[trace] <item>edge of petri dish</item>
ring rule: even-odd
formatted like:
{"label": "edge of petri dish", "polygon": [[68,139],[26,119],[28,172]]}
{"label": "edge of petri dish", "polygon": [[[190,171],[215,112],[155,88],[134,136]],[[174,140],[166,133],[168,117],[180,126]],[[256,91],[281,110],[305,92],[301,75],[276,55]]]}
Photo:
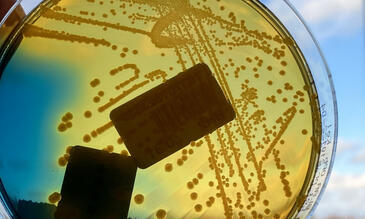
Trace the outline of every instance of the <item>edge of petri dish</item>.
{"label": "edge of petri dish", "polygon": [[[0,178],[0,218],[3,219],[17,218],[14,208],[10,199],[1,180],[1,176]],[[21,5],[22,0],[17,0],[5,15],[0,21],[0,27],[1,29],[9,17],[15,10],[17,7]],[[12,34],[11,32],[6,38],[7,38],[3,43],[2,45],[0,42],[0,52],[5,51],[5,47],[3,50],[3,46],[7,44],[6,43]],[[2,75],[2,69],[0,72],[0,79]],[[1,54],[0,59],[1,61],[3,58]],[[20,21],[18,24],[21,23]],[[15,27],[13,30],[16,29]]]}
{"label": "edge of petri dish", "polygon": [[[31,15],[33,11],[37,9],[42,2],[33,6],[35,7],[28,13],[26,13],[25,17],[18,22],[7,36],[4,42],[0,42],[0,63],[2,63],[4,59],[6,59],[10,51],[10,58],[12,54],[12,47],[7,45],[12,45],[12,42],[16,41],[16,37],[21,30],[24,23],[28,20],[33,19]],[[0,219],[4,219],[19,218],[16,213],[15,209],[11,201],[1,180],[1,175],[0,178]],[[5,15],[0,21],[0,30],[11,14],[15,12],[15,10],[18,6],[22,6],[22,0],[17,0]],[[0,81],[3,72],[1,68],[5,67],[0,65]]]}
{"label": "edge of petri dish", "polygon": [[[302,77],[307,82],[305,83],[311,85],[312,89],[307,90],[309,91],[311,97],[310,99],[312,111],[313,127],[317,127],[316,122],[322,127],[321,119],[321,115],[317,113],[320,109],[320,106],[317,93],[317,88],[315,85],[311,70],[299,46],[294,38],[278,17],[261,2],[259,3],[254,3],[254,1],[250,4],[256,4],[251,8],[260,7],[263,12],[266,13],[261,15],[272,19],[266,19],[279,34],[282,38],[289,37],[293,40],[293,45],[288,46],[292,54],[296,60],[299,67],[302,73]],[[315,174],[318,167],[319,162],[320,146],[321,145],[320,140],[322,136],[320,131],[316,134],[315,134],[317,130],[313,129],[313,135],[317,139],[313,139],[313,143],[310,160],[310,163],[315,163],[308,166],[307,174],[303,183],[303,186],[292,208],[287,217],[288,218],[295,218],[301,210],[304,204],[312,186],[312,181],[314,181]],[[308,71],[311,74],[307,74]]]}
{"label": "edge of petri dish", "polygon": [[[330,87],[331,91],[334,116],[333,126],[334,130],[333,135],[332,149],[330,154],[331,158],[324,167],[320,159],[323,144],[318,143],[319,147],[314,149],[312,149],[311,160],[318,160],[318,164],[310,166],[305,179],[304,185],[291,211],[288,216],[288,218],[301,217],[308,217],[313,214],[322,196],[329,179],[332,168],[335,155],[337,140],[337,126],[338,122],[337,117],[337,105],[332,77],[328,67],[318,43],[315,39],[312,33],[300,15],[289,1],[285,0],[280,3],[285,4],[299,21],[299,22],[309,35],[314,45],[314,48],[321,58],[321,64],[324,65],[325,71]],[[255,1],[245,1],[250,4],[251,4],[252,8],[259,7],[266,13],[264,16],[272,18],[275,22],[273,26],[281,36],[289,36],[294,39],[293,34],[284,25],[282,20],[277,17],[277,12],[276,14],[262,1],[257,0]],[[23,19],[9,36],[4,45],[11,45],[14,40],[16,40],[17,36],[22,29],[25,22],[31,22],[37,19],[40,14],[34,11],[40,9],[39,5],[45,5],[49,6],[57,3],[57,0],[44,0]],[[312,72],[302,51],[296,40],[294,40],[294,46],[289,47],[291,51],[296,58],[298,63],[301,67],[301,69],[305,68],[308,72]],[[314,89],[308,89],[316,92],[317,88],[313,79],[313,74],[308,77],[303,74],[303,78],[311,83]],[[4,59],[4,55],[8,54],[9,50],[11,51],[10,46],[6,46],[1,49],[0,61]],[[16,3],[7,14],[1,23],[3,23],[21,1],[19,0]],[[322,168],[321,175],[325,169],[325,178],[316,180],[316,177],[320,171]],[[10,207],[6,201],[6,192],[5,189],[1,197],[6,207]],[[321,115],[319,115],[320,123],[323,119],[322,112],[322,105],[320,105]],[[314,100],[319,104],[320,104],[319,98]],[[320,139],[324,140],[324,137],[320,135]],[[307,198],[309,197],[314,198],[314,201]],[[272,23],[269,19],[268,23]],[[279,30],[274,27],[279,27]],[[314,189],[318,192],[313,192]],[[323,124],[321,123],[322,128],[323,128]]]}
{"label": "edge of petri dish", "polygon": [[324,191],[327,186],[332,170],[336,153],[337,144],[338,130],[338,109],[336,95],[334,87],[334,85],[331,73],[328,65],[324,57],[324,55],[320,47],[318,42],[315,38],[311,30],[304,20],[302,16],[300,14],[295,8],[288,0],[284,0],[292,10],[300,21],[301,21],[304,27],[310,35],[317,49],[326,70],[327,75],[332,94],[334,111],[334,135],[332,151],[331,158],[328,166],[328,170],[326,174],[325,180],[323,183],[317,199],[313,205],[311,210],[308,216],[309,217],[313,214],[317,207],[323,195]]}
{"label": "edge of petri dish", "polygon": [[[261,0],[263,3],[283,23],[287,22],[286,28],[290,33],[291,36],[299,35],[303,35],[303,31],[299,33],[298,29],[305,30],[306,37],[308,41],[304,42],[295,41],[298,45],[304,55],[314,53],[320,64],[320,69],[319,73],[312,71],[314,70],[313,63],[308,58],[305,63],[313,67],[313,69],[310,68],[312,76],[316,77],[314,83],[318,84],[323,81],[328,86],[326,91],[318,85],[317,91],[326,93],[328,99],[319,95],[319,100],[320,104],[322,133],[325,132],[325,135],[322,135],[319,151],[319,158],[315,173],[314,179],[311,183],[308,189],[309,189],[300,209],[297,213],[296,218],[308,218],[312,216],[318,205],[322,197],[329,180],[333,165],[336,152],[338,131],[338,112],[337,103],[334,86],[331,74],[323,53],[318,43],[309,27],[300,14],[288,0],[280,1],[276,0],[272,1]],[[294,21],[292,20],[288,20],[288,15],[279,14],[281,7],[287,7],[292,14],[290,18],[295,19],[296,21],[295,25],[289,23]],[[308,42],[311,44],[309,49],[304,47],[306,47]]]}
{"label": "edge of petri dish", "polygon": [[13,12],[18,5],[21,5],[19,4],[23,1],[21,0],[17,0],[5,15],[2,19],[1,21],[0,19],[0,27],[2,27],[5,22],[8,18]]}

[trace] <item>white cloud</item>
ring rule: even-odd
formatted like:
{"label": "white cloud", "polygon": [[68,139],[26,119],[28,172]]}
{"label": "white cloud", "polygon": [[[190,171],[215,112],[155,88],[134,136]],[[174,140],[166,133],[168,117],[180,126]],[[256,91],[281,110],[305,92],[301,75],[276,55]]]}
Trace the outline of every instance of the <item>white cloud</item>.
{"label": "white cloud", "polygon": [[364,143],[360,141],[348,140],[340,138],[338,141],[337,147],[336,160],[338,160],[342,162],[342,166],[346,164],[348,168],[358,167],[361,165],[365,165],[365,145]]}
{"label": "white cloud", "polygon": [[339,173],[349,173],[356,174],[365,173],[365,144],[364,140],[351,140],[340,138],[338,142],[335,160],[334,163],[334,169]]}
{"label": "white cloud", "polygon": [[[331,181],[329,183],[327,187],[327,189],[331,191],[335,191],[343,189],[365,189],[365,173],[360,174],[346,173],[342,173],[334,172],[331,177]],[[365,196],[364,199],[365,201]]]}
{"label": "white cloud", "polygon": [[335,161],[330,179],[323,196],[315,213],[316,219],[332,218],[348,218],[361,219],[365,218],[365,209],[362,204],[365,203],[365,172],[363,168],[365,163],[365,145],[363,140],[359,140],[339,138],[338,141]]}
{"label": "white cloud", "polygon": [[333,216],[351,218],[365,218],[365,209],[362,204],[365,203],[365,173],[359,174],[342,174],[335,172],[332,175],[326,190],[318,207],[315,213],[316,218],[329,218],[329,216]]}
{"label": "white cloud", "polygon": [[352,141],[341,138],[339,138],[337,144],[337,152],[338,154],[342,153],[346,151],[348,151],[357,147],[358,143],[356,141]]}
{"label": "white cloud", "polygon": [[300,13],[309,25],[317,37],[321,39],[336,36],[350,35],[362,29],[363,25],[363,0],[290,0]]}
{"label": "white cloud", "polygon": [[344,169],[343,167],[351,168],[351,171],[352,169],[360,164],[365,164],[365,144],[363,140],[352,140],[343,138],[339,138],[337,144],[335,163],[342,167],[342,169]]}
{"label": "white cloud", "polygon": [[365,149],[363,149],[363,150],[353,156],[352,161],[353,163],[358,164],[365,164]]}
{"label": "white cloud", "polygon": [[[299,4],[300,8],[299,9],[307,21],[313,23],[320,23],[326,21],[335,19],[336,21],[340,17],[345,17],[350,16],[354,13],[361,13],[362,0],[308,0]],[[299,0],[291,0],[294,2]]]}

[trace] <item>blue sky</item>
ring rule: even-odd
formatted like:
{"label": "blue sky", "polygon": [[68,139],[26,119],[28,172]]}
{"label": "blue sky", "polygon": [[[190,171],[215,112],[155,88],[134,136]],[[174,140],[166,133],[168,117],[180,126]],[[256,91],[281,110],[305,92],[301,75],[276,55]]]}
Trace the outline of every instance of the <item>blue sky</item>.
{"label": "blue sky", "polygon": [[[331,178],[326,191],[315,214],[316,218],[326,218],[330,216],[365,218],[365,208],[362,207],[365,202],[365,129],[363,125],[365,122],[365,70],[364,63],[365,57],[364,16],[364,0],[289,0],[302,15],[318,40],[332,73],[336,91],[339,110],[339,136],[338,149],[335,163]],[[26,11],[36,2],[41,0],[23,0],[23,6]]]}

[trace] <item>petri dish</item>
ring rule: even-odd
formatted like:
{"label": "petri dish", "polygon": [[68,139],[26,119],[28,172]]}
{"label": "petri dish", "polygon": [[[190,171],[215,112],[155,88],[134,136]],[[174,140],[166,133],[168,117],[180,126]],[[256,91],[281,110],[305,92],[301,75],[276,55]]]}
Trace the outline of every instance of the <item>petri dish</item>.
{"label": "petri dish", "polygon": [[199,63],[207,64],[236,112],[236,119],[148,168],[137,171],[129,212],[129,218],[304,218],[310,216],[318,202],[328,180],[335,153],[337,134],[337,109],[335,95],[330,73],[316,41],[295,9],[286,1],[203,0],[199,1],[91,0],[45,0],[18,22],[1,26],[2,45],[0,55],[1,76],[0,81],[0,155],[1,201],[8,216],[16,218],[19,214],[20,202],[49,203],[51,197],[60,192],[70,146],[81,145],[116,153],[129,154],[109,118],[110,111],[157,86],[181,72]]}

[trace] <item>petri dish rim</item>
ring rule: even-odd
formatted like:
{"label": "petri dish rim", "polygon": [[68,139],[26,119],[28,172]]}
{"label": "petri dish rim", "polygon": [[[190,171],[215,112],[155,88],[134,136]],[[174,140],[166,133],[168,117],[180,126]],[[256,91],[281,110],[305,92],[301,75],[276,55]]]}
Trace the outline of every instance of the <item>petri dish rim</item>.
{"label": "petri dish rim", "polygon": [[[336,153],[338,133],[338,108],[335,89],[331,73],[330,74],[330,69],[325,59],[325,57],[318,42],[309,26],[306,23],[304,19],[299,12],[289,0],[282,1],[287,4],[306,30],[314,44],[317,51],[318,52],[325,69],[325,73],[327,73],[328,82],[331,90],[333,109],[334,110],[333,117],[334,121],[333,143],[331,157],[330,161],[328,165],[328,170],[325,177],[324,181],[322,183],[322,187],[316,200],[312,206],[307,216],[308,218],[311,217],[318,206],[320,201],[327,186],[332,171]],[[322,148],[322,143],[321,146]],[[312,187],[313,183],[311,186]]]}

